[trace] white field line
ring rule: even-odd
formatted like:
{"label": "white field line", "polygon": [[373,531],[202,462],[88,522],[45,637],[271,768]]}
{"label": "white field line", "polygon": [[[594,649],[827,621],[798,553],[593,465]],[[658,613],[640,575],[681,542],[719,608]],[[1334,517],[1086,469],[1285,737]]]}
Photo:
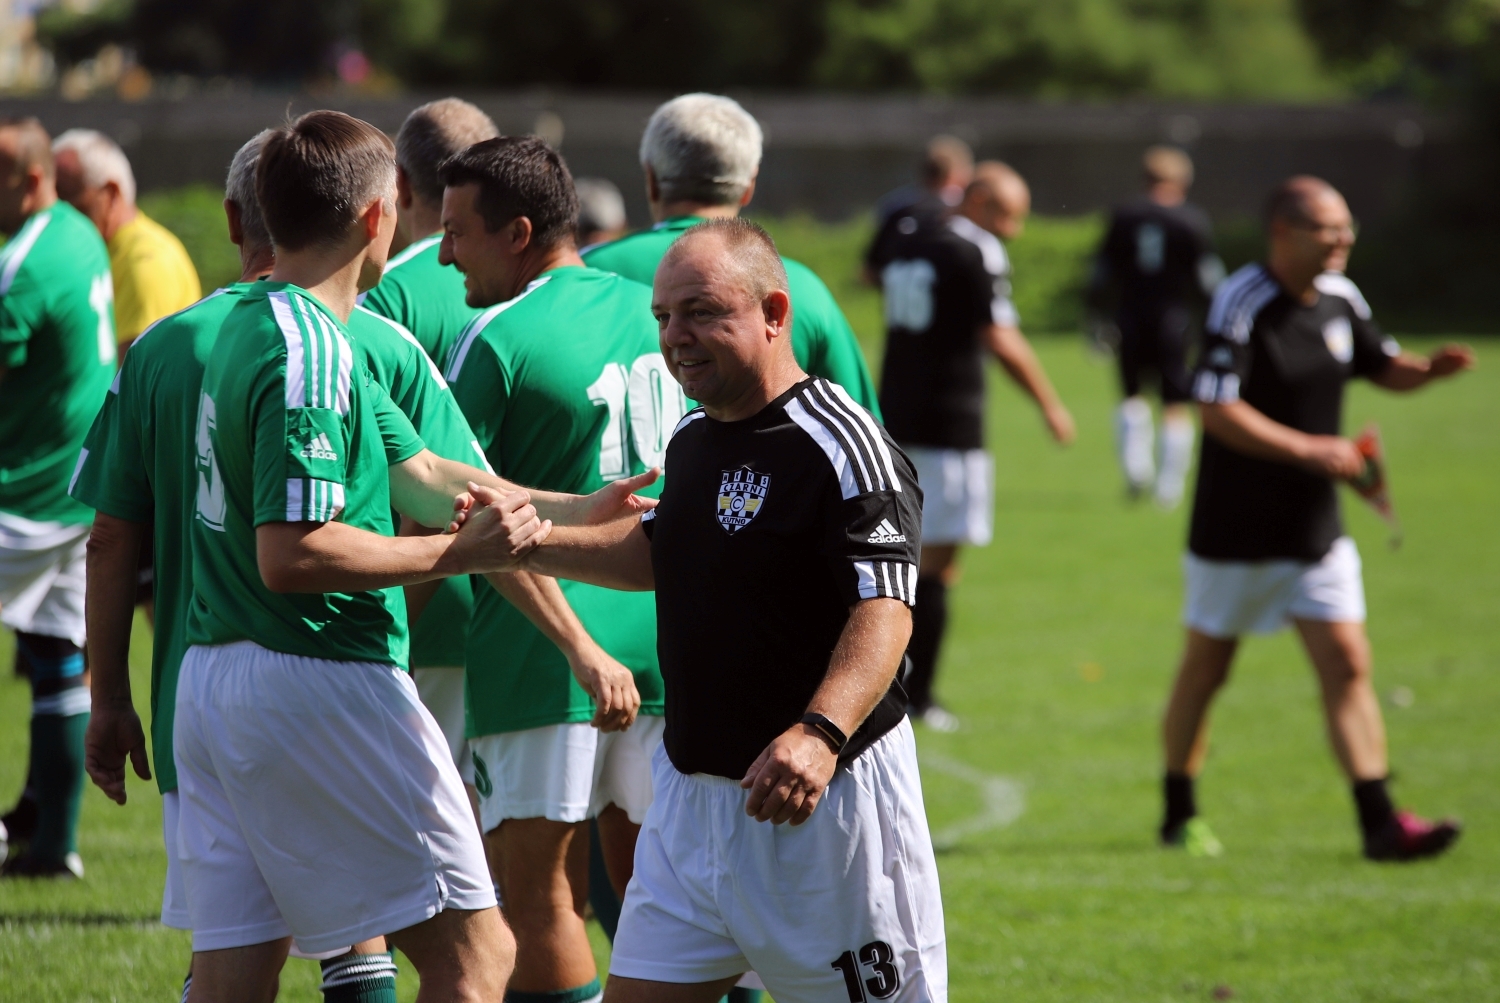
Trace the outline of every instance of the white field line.
{"label": "white field line", "polygon": [[934,848],[939,851],[952,849],[964,838],[978,833],[1011,825],[1022,815],[1025,809],[1024,787],[1017,781],[1004,777],[985,773],[967,764],[936,753],[926,752],[919,754],[920,765],[973,785],[979,793],[983,806],[975,815],[948,826],[932,834]]}

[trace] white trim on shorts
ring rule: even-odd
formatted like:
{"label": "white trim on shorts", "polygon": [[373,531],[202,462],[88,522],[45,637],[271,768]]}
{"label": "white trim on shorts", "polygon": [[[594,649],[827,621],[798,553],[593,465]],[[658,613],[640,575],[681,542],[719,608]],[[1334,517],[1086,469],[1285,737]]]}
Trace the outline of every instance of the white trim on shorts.
{"label": "white trim on shorts", "polygon": [[846,998],[845,980],[833,964],[850,951],[871,959],[859,965],[860,981],[886,977],[874,965],[891,964],[897,980],[881,998],[898,1003],[947,1003],[947,975],[945,936],[937,869],[926,821],[911,724],[905,720],[834,777],[812,817],[799,827],[758,822],[744,813],[746,792],[731,778],[677,772],[661,748],[653,761],[656,798],[645,819],[613,949],[610,975],[670,983],[700,983],[756,972],[777,1003],[825,1003]]}
{"label": "white trim on shorts", "polygon": [[982,449],[964,450],[902,445],[914,468],[923,491],[922,540],[923,545],[950,545],[954,544],[987,545],[993,539],[994,469],[992,456]]}
{"label": "white trim on shorts", "polygon": [[91,526],[30,520],[12,513],[0,512],[0,624],[14,631],[66,639],[81,648],[85,643],[86,546]]}
{"label": "white trim on shorts", "polygon": [[479,910],[497,904],[481,840],[446,741],[407,673],[395,665],[316,659],[276,652],[246,641],[216,646],[192,646],[184,657],[177,689],[174,748],[179,778],[178,850],[196,951],[246,946],[292,934],[302,952],[315,955],[415,925],[446,909]]}
{"label": "white trim on shorts", "polygon": [[1295,619],[1329,622],[1365,622],[1367,612],[1362,579],[1362,563],[1355,541],[1346,536],[1337,538],[1326,555],[1316,563],[1281,560],[1246,562],[1208,560],[1188,552],[1184,558],[1186,597],[1183,619],[1184,625],[1209,637],[1229,639],[1245,634],[1267,634],[1281,630]]}

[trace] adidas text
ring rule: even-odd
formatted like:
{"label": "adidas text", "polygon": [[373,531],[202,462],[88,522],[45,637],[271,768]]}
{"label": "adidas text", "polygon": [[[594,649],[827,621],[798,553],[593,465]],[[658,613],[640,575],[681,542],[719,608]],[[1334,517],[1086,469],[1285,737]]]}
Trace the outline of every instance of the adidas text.
{"label": "adidas text", "polygon": [[905,535],[898,532],[896,528],[890,524],[889,519],[883,519],[879,526],[874,530],[868,538],[868,542],[882,544],[904,543],[907,539]]}
{"label": "adidas text", "polygon": [[316,436],[305,445],[300,454],[307,458],[337,461],[338,457],[325,433]]}

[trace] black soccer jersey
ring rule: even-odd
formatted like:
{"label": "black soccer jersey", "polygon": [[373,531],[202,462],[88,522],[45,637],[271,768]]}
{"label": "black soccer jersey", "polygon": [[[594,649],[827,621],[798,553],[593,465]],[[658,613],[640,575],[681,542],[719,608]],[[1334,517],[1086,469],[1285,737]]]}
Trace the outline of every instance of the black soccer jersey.
{"label": "black soccer jersey", "polygon": [[[1241,399],[1277,422],[1309,434],[1332,435],[1340,432],[1344,388],[1350,377],[1380,375],[1401,349],[1372,322],[1370,309],[1354,284],[1341,274],[1328,273],[1315,280],[1320,298],[1311,306],[1290,298],[1266,269],[1254,263],[1239,270],[1221,285],[1210,306],[1200,364],[1193,381],[1194,397],[1205,403],[1231,403]],[[1244,455],[1204,435],[1188,546],[1192,553],[1208,559],[1243,561],[1287,559],[1318,562],[1342,533],[1335,483],[1299,467]]]}
{"label": "black soccer jersey", "polygon": [[[854,603],[881,596],[914,603],[920,538],[921,492],[909,460],[866,411],[855,404],[843,389],[820,378],[807,378],[747,420],[720,423],[696,408],[683,419],[668,445],[661,502],[641,523],[651,543],[658,613],[658,647],[665,688],[665,748],[674,766],[683,773],[708,773],[739,780],[770,741],[798,722],[823,678]],[[897,685],[854,738],[864,747],[901,721],[905,700]]]}
{"label": "black soccer jersey", "polygon": [[879,398],[888,430],[902,444],[958,449],[982,449],[985,390],[983,331],[990,325],[1019,326],[1019,318],[1010,298],[1010,263],[1000,240],[961,215],[915,227],[891,242],[880,273],[884,297],[887,335]]}
{"label": "black soccer jersey", "polygon": [[1197,207],[1187,203],[1168,207],[1143,197],[1115,208],[1099,256],[1095,284],[1114,286],[1119,297],[1118,314],[1122,316],[1156,316],[1176,306],[1203,302],[1222,278],[1222,265],[1214,252],[1209,218]]}

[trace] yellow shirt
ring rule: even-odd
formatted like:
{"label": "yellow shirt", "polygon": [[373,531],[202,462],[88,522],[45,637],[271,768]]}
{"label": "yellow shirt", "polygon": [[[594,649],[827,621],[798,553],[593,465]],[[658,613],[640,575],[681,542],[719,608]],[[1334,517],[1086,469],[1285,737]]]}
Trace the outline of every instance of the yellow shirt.
{"label": "yellow shirt", "polygon": [[200,281],[188,253],[179,238],[138,210],[133,219],[119,228],[107,243],[114,289],[115,328],[117,340],[123,344],[131,342],[156,320],[187,307],[202,297]]}

